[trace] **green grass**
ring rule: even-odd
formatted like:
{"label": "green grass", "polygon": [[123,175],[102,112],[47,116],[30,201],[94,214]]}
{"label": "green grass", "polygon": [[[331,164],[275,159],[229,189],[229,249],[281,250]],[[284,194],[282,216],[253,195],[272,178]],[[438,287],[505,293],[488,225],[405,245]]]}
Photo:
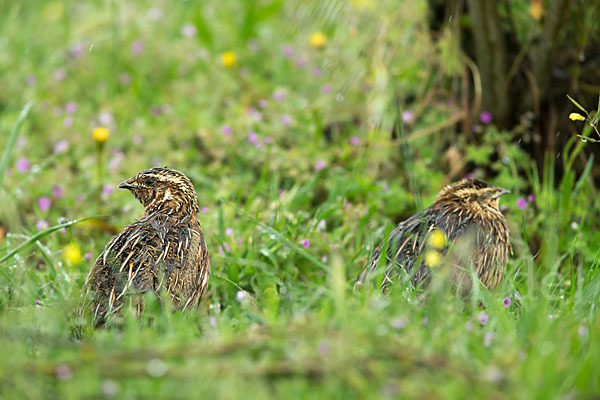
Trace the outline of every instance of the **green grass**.
{"label": "green grass", "polygon": [[[476,122],[477,141],[467,140],[454,126],[461,102],[456,93],[462,78],[451,68],[443,69],[455,56],[448,44],[436,44],[427,31],[425,1],[348,2],[165,2],[37,1],[0,3],[0,139],[8,166],[0,193],[0,398],[383,398],[412,397],[435,398],[591,398],[600,395],[600,344],[599,201],[590,176],[594,159],[581,175],[571,169],[586,143],[573,140],[559,155],[550,154],[541,175],[519,144],[528,123],[506,132]],[[202,212],[201,221],[213,261],[208,293],[197,312],[177,313],[150,296],[145,314],[138,320],[128,310],[120,327],[95,330],[75,313],[87,271],[113,233],[142,214],[142,208],[128,192],[106,190],[150,165],[165,165],[185,172],[194,182]],[[399,283],[388,297],[379,294],[374,284],[354,292],[353,285],[374,247],[397,222],[429,205],[443,185],[469,172],[514,191],[503,200],[514,249],[503,284],[493,293],[478,287],[467,301],[456,298],[444,283],[424,293]],[[101,152],[92,138],[92,128],[106,125],[112,133]],[[328,38],[325,48],[312,48],[308,37],[319,30]],[[223,67],[220,55],[232,50],[238,58],[233,68]],[[35,102],[14,138],[19,114],[29,101]],[[523,211],[515,206],[518,197],[536,196]],[[566,166],[566,174],[559,178],[553,175],[555,162]],[[18,171],[16,161],[25,158],[32,164],[26,172]],[[52,204],[47,211],[37,206],[39,197],[48,197]],[[191,38],[181,33],[187,23],[196,27]],[[404,123],[399,116],[407,110],[413,115]],[[255,131],[262,146],[256,147],[250,133]],[[483,313],[490,319],[484,326],[478,322]],[[95,217],[73,225],[76,219]]]}

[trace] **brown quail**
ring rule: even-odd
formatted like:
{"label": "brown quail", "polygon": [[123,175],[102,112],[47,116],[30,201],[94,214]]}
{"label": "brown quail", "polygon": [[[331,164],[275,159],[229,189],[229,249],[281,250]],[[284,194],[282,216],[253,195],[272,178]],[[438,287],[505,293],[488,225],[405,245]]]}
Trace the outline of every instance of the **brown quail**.
{"label": "brown quail", "polygon": [[118,188],[127,189],[141,202],[145,209],[141,217],[114,236],[95,262],[87,278],[87,286],[91,296],[94,317],[101,323],[110,315],[119,311],[128,296],[141,312],[142,304],[139,294],[153,290],[158,294],[160,290],[165,289],[174,305],[181,310],[197,305],[208,284],[210,264],[209,255],[198,218],[198,203],[192,182],[181,172],[165,168],[153,168],[141,172],[120,184]]}
{"label": "brown quail", "polygon": [[[445,263],[453,265],[450,275],[462,294],[466,294],[471,288],[471,265],[483,284],[491,290],[495,289],[504,277],[504,268],[509,252],[512,252],[506,220],[499,209],[499,198],[510,191],[476,179],[464,179],[442,189],[431,206],[399,224],[391,233],[387,242],[383,241],[373,252],[367,265],[356,283],[361,286],[369,275],[380,265],[385,268],[382,291],[386,290],[393,281],[393,277],[402,270],[410,276],[412,284],[416,286],[429,279],[433,268],[442,262],[442,256],[446,256]],[[387,244],[386,258],[380,262],[381,252]]]}

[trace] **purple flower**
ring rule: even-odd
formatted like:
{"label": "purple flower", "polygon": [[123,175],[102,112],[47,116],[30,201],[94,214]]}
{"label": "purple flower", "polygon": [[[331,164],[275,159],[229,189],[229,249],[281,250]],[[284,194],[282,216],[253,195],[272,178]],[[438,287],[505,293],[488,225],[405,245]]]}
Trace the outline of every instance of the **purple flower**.
{"label": "purple flower", "polygon": [[247,110],[247,115],[248,115],[258,122],[262,121],[263,118],[261,113],[259,111],[252,107],[249,107]]}
{"label": "purple flower", "polygon": [[130,84],[132,80],[131,75],[125,72],[125,73],[120,74],[118,79],[121,84],[125,86]]}
{"label": "purple flower", "polygon": [[181,33],[186,37],[193,37],[197,35],[197,28],[192,24],[187,23],[189,24],[184,24],[181,30]]}
{"label": "purple flower", "polygon": [[324,84],[322,87],[322,92],[325,93],[330,93],[331,91],[331,85],[329,84]]}
{"label": "purple flower", "polygon": [[125,206],[122,208],[122,212],[126,214],[127,213],[129,213],[130,209],[130,207],[129,206]]}
{"label": "purple flower", "polygon": [[406,317],[402,317],[400,318],[396,318],[391,321],[391,325],[393,328],[398,330],[403,328],[407,325],[408,321]]}
{"label": "purple flower", "polygon": [[37,203],[40,210],[45,211],[49,209],[51,205],[51,201],[48,197],[42,196],[43,197],[39,197]]}
{"label": "purple flower", "polygon": [[318,353],[323,356],[327,355],[330,351],[330,344],[326,341],[323,340],[318,343],[317,348]]}
{"label": "purple flower", "polygon": [[291,122],[291,117],[287,115],[283,115],[281,118],[281,121],[284,126],[289,126]]}
{"label": "purple flower", "polygon": [[486,332],[484,338],[484,346],[486,347],[490,347],[492,341],[494,337],[493,333],[489,332]]}
{"label": "purple flower", "polygon": [[281,90],[276,90],[273,94],[273,98],[274,100],[279,102],[285,99],[285,92]]}
{"label": "purple flower", "polygon": [[58,198],[62,197],[63,193],[63,191],[61,187],[57,185],[55,185],[52,190],[53,196],[54,198]]}
{"label": "purple flower", "polygon": [[212,316],[210,317],[209,318],[209,324],[212,326],[216,326],[216,317]]}
{"label": "purple flower", "polygon": [[323,219],[319,221],[316,227],[316,229],[319,233],[320,232],[326,229],[326,221]]}
{"label": "purple flower", "polygon": [[73,125],[74,119],[73,117],[69,116],[68,116],[64,118],[63,122],[63,126],[65,127],[69,127]]}
{"label": "purple flower", "polygon": [[284,45],[282,52],[285,57],[288,58],[292,57],[294,53],[294,50],[292,46],[288,45]]}
{"label": "purple flower", "polygon": [[581,324],[578,329],[578,336],[581,338],[585,337],[587,334],[587,327],[585,324]]}
{"label": "purple flower", "polygon": [[202,207],[201,210],[201,212],[205,214],[206,213],[208,212],[208,208],[206,207]]}
{"label": "purple flower", "polygon": [[226,228],[225,231],[225,235],[232,235],[234,232],[235,231],[231,228]]}
{"label": "purple flower", "polygon": [[402,121],[406,124],[413,122],[414,116],[413,112],[409,110],[405,110],[407,111],[403,111],[401,115],[402,119]]}
{"label": "purple flower", "polygon": [[45,220],[40,220],[36,223],[36,227],[39,231],[47,229],[48,227],[49,226],[47,221]]}
{"label": "purple flower", "polygon": [[110,196],[114,191],[114,190],[113,186],[109,185],[104,185],[102,190],[102,194],[106,196]]}
{"label": "purple flower", "polygon": [[222,256],[223,255],[230,252],[230,247],[224,241],[223,246],[219,245],[219,252]]}
{"label": "purple flower", "polygon": [[263,99],[262,99],[258,101],[258,107],[261,108],[265,108],[269,105],[268,104],[267,100]]}
{"label": "purple flower", "polygon": [[528,195],[528,198],[527,198],[529,202],[534,202],[535,200],[535,195],[533,194]]}
{"label": "purple flower", "polygon": [[28,172],[31,166],[29,160],[26,158],[22,158],[18,159],[16,164],[16,168],[19,172],[23,173]]}
{"label": "purple flower", "polygon": [[500,205],[500,211],[502,211],[506,210],[506,206],[502,205]]}
{"label": "purple flower", "polygon": [[514,295],[515,300],[517,301],[521,301],[521,300],[520,296],[518,292],[517,291]]}
{"label": "purple flower", "polygon": [[246,291],[242,290],[238,290],[236,294],[236,300],[240,302],[241,302],[245,301],[248,297],[248,295]]}
{"label": "purple flower", "polygon": [[576,221],[572,221],[570,225],[571,229],[574,230],[578,230],[579,226],[577,222]]}
{"label": "purple flower", "polygon": [[258,134],[255,132],[250,132],[248,136],[248,141],[249,143],[254,144],[260,143],[258,139]]}
{"label": "purple flower", "polygon": [[27,143],[27,139],[23,136],[19,136],[17,139],[17,141],[16,145],[18,149],[25,147],[26,143]]}
{"label": "purple flower", "polygon": [[387,192],[389,189],[389,185],[387,183],[383,183],[381,186],[381,190],[384,192]]}
{"label": "purple flower", "polygon": [[113,119],[113,114],[109,112],[101,112],[99,116],[99,120],[100,124],[105,125],[109,125],[113,122],[114,118]]}
{"label": "purple flower", "polygon": [[320,76],[322,72],[320,68],[318,67],[314,67],[312,70],[313,77],[314,76],[316,77]]}
{"label": "purple flower", "polygon": [[65,106],[65,111],[67,114],[71,114],[76,112],[77,108],[77,104],[75,102],[71,101],[69,101]]}
{"label": "purple flower", "polygon": [[140,135],[135,135],[132,140],[134,144],[139,146],[140,145],[143,143],[143,137]]}
{"label": "purple flower", "polygon": [[272,142],[272,138],[269,136],[265,136],[263,140],[265,144],[271,144]]}
{"label": "purple flower", "polygon": [[350,144],[354,146],[358,146],[360,143],[360,139],[357,137],[352,137],[350,140]]}
{"label": "purple flower", "polygon": [[147,16],[149,20],[155,21],[159,20],[162,16],[162,12],[159,8],[155,7],[151,7],[147,12]]}
{"label": "purple flower", "polygon": [[36,308],[38,309],[42,309],[42,306],[38,304],[37,306],[36,304]]}
{"label": "purple flower", "polygon": [[224,125],[221,129],[222,134],[226,136],[228,136],[232,133],[232,129],[231,126],[227,125]]}
{"label": "purple flower", "polygon": [[131,52],[136,55],[142,54],[144,52],[145,46],[143,41],[141,40],[135,40],[131,45]]}
{"label": "purple flower", "polygon": [[253,53],[255,53],[259,51],[261,47],[261,45],[259,41],[255,39],[251,39],[250,41],[249,39],[247,46],[249,50]]}
{"label": "purple flower", "polygon": [[61,380],[65,380],[69,379],[72,375],[72,371],[69,365],[65,364],[58,364],[54,370],[55,375],[57,379]]}
{"label": "purple flower", "polygon": [[297,67],[301,69],[305,68],[307,64],[307,61],[303,58],[297,58],[295,61],[296,68]]}
{"label": "purple flower", "polygon": [[549,314],[548,317],[549,320],[553,320],[554,318],[555,317],[551,314]]}
{"label": "purple flower", "polygon": [[84,258],[90,260],[88,259],[92,259],[93,256],[91,252],[86,252],[84,256]]}
{"label": "purple flower", "polygon": [[482,326],[487,324],[489,320],[489,318],[487,314],[483,311],[481,311],[478,315],[478,319],[480,323]]}
{"label": "purple flower", "polygon": [[503,305],[506,307],[510,306],[511,303],[511,299],[509,297],[505,297],[503,300]]}
{"label": "purple flower", "polygon": [[315,164],[315,170],[317,171],[321,171],[325,166],[325,161],[322,159],[318,159]]}
{"label": "purple flower", "polygon": [[527,202],[525,198],[521,197],[517,199],[516,204],[517,208],[521,209],[519,210],[523,210],[526,208],[527,204]]}
{"label": "purple flower", "polygon": [[35,300],[35,304],[37,305],[41,305],[41,301],[39,300]]}
{"label": "purple flower", "polygon": [[480,115],[480,119],[482,123],[487,125],[487,124],[491,123],[492,119],[492,114],[488,111],[482,111]]}
{"label": "purple flower", "polygon": [[82,56],[84,52],[84,44],[80,42],[80,43],[75,44],[71,49],[71,56],[76,59]]}
{"label": "purple flower", "polygon": [[54,72],[53,77],[55,81],[59,82],[63,81],[66,77],[66,72],[64,68],[60,68]]}
{"label": "purple flower", "polygon": [[301,241],[302,246],[305,248],[309,248],[310,246],[310,241],[307,239],[305,239]]}

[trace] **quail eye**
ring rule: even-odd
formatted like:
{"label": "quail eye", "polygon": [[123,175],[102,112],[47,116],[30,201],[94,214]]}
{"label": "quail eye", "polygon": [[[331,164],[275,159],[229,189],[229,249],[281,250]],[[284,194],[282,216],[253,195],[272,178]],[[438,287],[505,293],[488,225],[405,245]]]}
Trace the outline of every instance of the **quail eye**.
{"label": "quail eye", "polygon": [[144,183],[146,186],[150,186],[154,184],[155,180],[155,179],[151,177],[144,179]]}

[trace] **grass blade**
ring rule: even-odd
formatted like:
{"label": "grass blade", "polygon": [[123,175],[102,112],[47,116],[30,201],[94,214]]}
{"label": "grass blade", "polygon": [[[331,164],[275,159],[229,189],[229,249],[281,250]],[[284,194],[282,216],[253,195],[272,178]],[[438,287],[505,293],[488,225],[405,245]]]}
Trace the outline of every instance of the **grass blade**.
{"label": "grass blade", "polygon": [[15,147],[18,135],[23,122],[27,116],[34,102],[28,102],[24,107],[20,113],[9,135],[4,151],[0,160],[0,186],[1,188],[6,169],[11,155]]}
{"label": "grass blade", "polygon": [[589,117],[589,115],[587,111],[574,99],[571,96],[567,95],[568,99],[578,108],[583,112]]}
{"label": "grass blade", "polygon": [[94,216],[92,216],[59,224],[37,233],[29,238],[28,240],[16,247],[0,258],[0,263],[2,263],[9,259],[22,250],[33,244],[43,238],[60,229],[68,227],[81,222],[96,218],[98,218]]}

